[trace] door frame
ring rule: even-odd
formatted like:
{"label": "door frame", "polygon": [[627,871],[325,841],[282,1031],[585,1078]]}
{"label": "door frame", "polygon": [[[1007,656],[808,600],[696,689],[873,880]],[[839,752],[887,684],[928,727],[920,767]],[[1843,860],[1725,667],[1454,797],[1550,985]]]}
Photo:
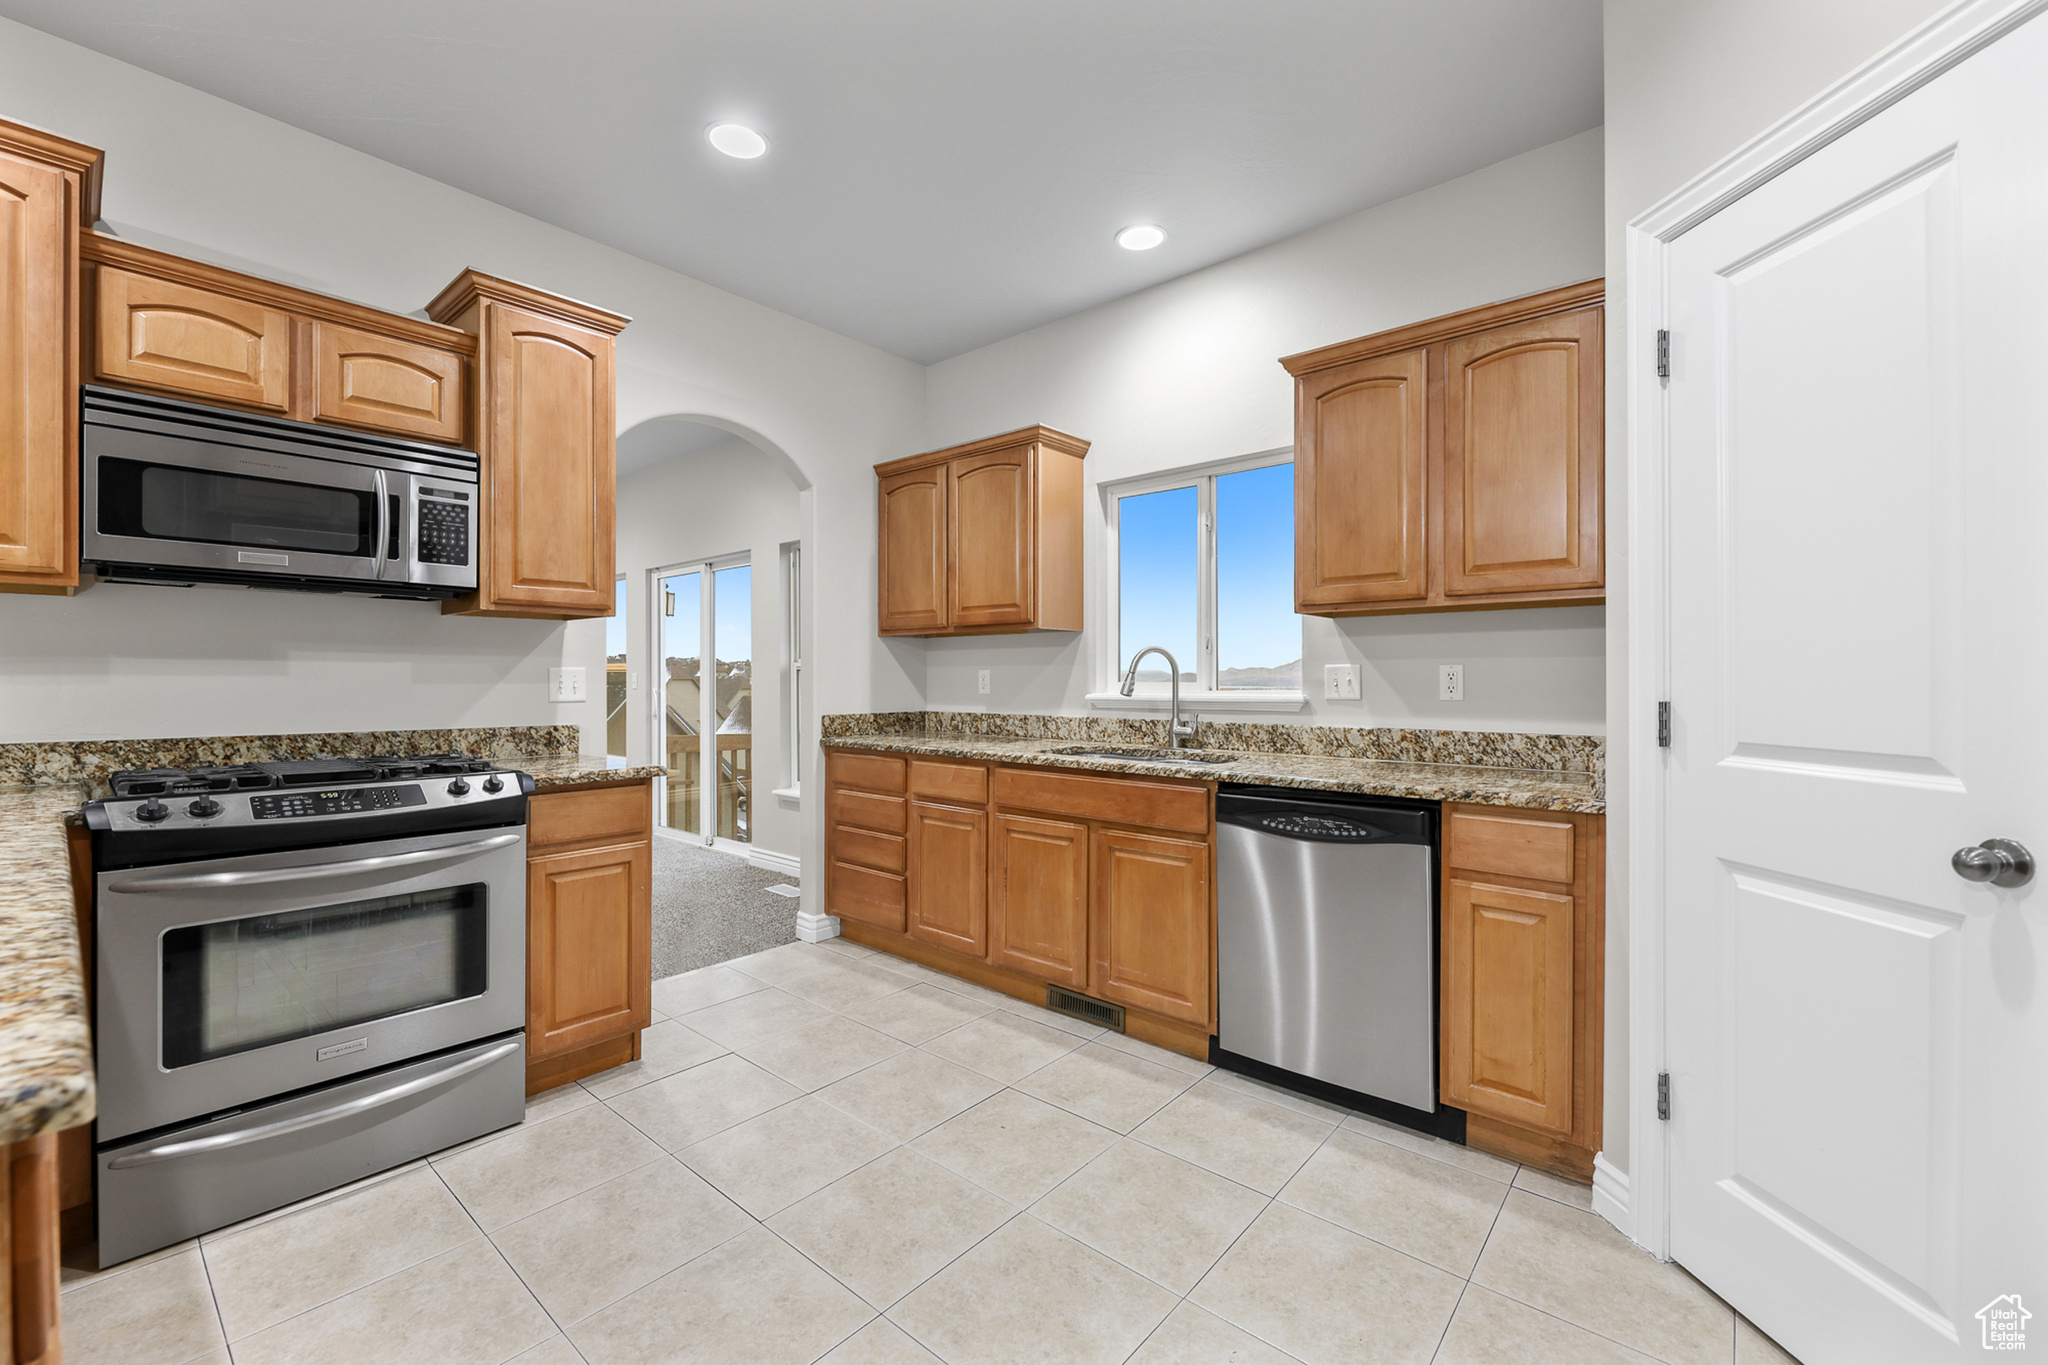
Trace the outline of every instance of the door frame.
{"label": "door frame", "polygon": [[[704,664],[716,632],[715,575],[720,570],[752,566],[751,550],[743,550],[654,567],[647,571],[649,587],[650,657],[665,668],[666,657],[662,654],[664,610],[663,579],[695,572],[699,574],[700,670],[699,738],[701,775],[697,814],[703,829],[694,837],[687,831],[670,829],[664,822],[667,797],[665,776],[656,777],[656,817],[651,828],[672,837],[701,840],[702,845],[745,854],[754,846],[749,842],[717,837],[717,768],[715,747],[711,763],[701,762],[702,741],[717,731],[716,688],[704,686]],[[666,678],[660,687],[652,686],[653,673],[650,667],[650,746],[653,765],[666,769]],[[750,660],[756,651],[751,617],[747,623],[750,642]]]}
{"label": "door frame", "polygon": [[[1658,703],[1670,697],[1667,382],[1656,373],[1657,333],[1667,325],[1668,249],[1681,235],[2048,9],[2048,0],[1959,0],[1628,223],[1625,229],[1627,448],[1625,479],[1627,668],[1625,694],[1626,862],[1629,937],[1628,1092],[1629,1171],[1623,1173],[1596,1155],[1593,1208],[1658,1259],[1670,1260],[1668,1132],[1657,1115],[1658,1076],[1666,1070],[1666,887],[1669,762],[1659,743]],[[1684,364],[1682,339],[1673,340],[1672,366]]]}

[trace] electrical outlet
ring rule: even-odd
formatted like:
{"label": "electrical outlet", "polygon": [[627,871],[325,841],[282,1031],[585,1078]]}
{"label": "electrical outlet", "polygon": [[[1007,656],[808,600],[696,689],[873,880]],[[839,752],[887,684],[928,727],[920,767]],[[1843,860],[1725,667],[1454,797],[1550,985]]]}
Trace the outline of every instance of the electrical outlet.
{"label": "electrical outlet", "polygon": [[977,692],[982,695],[988,695],[991,690],[991,670],[984,668],[977,671]]}
{"label": "electrical outlet", "polygon": [[1360,695],[1360,671],[1357,665],[1326,665],[1324,670],[1325,678],[1324,698],[1330,700],[1357,700]]}
{"label": "electrical outlet", "polygon": [[549,669],[549,697],[551,701],[559,703],[586,701],[586,669],[582,667],[557,667]]}
{"label": "electrical outlet", "polygon": [[1464,700],[1463,689],[1463,664],[1444,664],[1439,666],[1439,700],[1450,701],[1460,701]]}

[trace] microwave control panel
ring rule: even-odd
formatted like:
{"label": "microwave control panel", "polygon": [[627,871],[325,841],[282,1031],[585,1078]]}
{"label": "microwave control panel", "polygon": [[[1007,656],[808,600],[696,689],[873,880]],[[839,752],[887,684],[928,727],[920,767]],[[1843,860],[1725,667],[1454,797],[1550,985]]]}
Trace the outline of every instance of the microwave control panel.
{"label": "microwave control panel", "polygon": [[470,525],[471,510],[466,502],[467,494],[454,494],[466,501],[444,501],[430,496],[418,499],[418,559],[423,563],[463,566],[471,562]]}

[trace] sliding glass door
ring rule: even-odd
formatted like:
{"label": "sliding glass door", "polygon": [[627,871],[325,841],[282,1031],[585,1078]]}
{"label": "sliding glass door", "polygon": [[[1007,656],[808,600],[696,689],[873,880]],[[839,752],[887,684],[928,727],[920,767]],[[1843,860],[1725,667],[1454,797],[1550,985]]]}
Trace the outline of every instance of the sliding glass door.
{"label": "sliding glass door", "polygon": [[654,594],[660,665],[655,677],[656,722],[667,787],[661,815],[667,827],[715,841],[751,843],[753,678],[751,566],[744,554],[655,571]]}

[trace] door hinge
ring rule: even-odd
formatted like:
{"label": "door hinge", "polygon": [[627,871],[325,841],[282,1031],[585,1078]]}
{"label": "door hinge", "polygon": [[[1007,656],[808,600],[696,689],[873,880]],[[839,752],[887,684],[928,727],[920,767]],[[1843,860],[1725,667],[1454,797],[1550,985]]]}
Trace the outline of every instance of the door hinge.
{"label": "door hinge", "polygon": [[1670,1121],[1670,1076],[1668,1072],[1659,1072],[1657,1079],[1657,1116],[1660,1121]]}
{"label": "door hinge", "polygon": [[1670,332],[1666,329],[1659,329],[1656,334],[1656,370],[1658,377],[1665,379],[1670,378]]}
{"label": "door hinge", "polygon": [[1657,745],[1662,748],[1670,748],[1672,741],[1672,717],[1671,702],[1661,700],[1657,705]]}

